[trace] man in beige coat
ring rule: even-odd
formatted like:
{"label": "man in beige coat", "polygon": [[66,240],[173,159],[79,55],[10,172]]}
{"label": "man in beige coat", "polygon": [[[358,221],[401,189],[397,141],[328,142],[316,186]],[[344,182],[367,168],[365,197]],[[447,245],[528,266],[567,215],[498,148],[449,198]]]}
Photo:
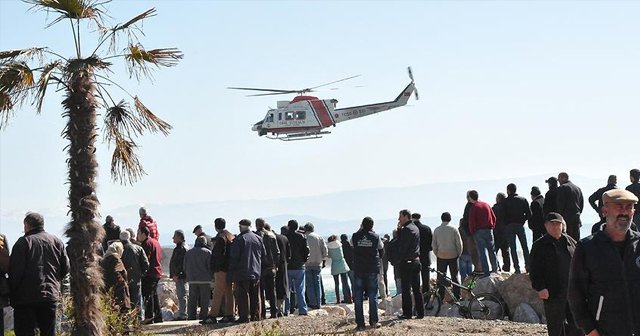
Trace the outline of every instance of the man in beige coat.
{"label": "man in beige coat", "polygon": [[[435,229],[433,233],[432,248],[434,253],[437,258],[437,270],[445,274],[448,267],[452,280],[457,283],[458,281],[458,258],[462,252],[462,242],[461,237],[457,229],[449,225],[451,220],[451,216],[448,212],[444,212],[441,216],[442,224]],[[453,289],[454,294],[458,297],[460,296],[460,291],[459,287],[454,286]],[[438,275],[438,284],[443,282],[442,276]],[[444,296],[444,291],[440,289],[440,296]]]}

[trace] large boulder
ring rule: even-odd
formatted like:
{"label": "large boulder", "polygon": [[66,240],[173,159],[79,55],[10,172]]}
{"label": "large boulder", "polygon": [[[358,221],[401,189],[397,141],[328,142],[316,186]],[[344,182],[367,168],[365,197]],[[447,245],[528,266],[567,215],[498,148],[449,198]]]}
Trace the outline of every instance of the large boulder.
{"label": "large boulder", "polygon": [[329,316],[338,316],[343,317],[347,315],[346,310],[342,307],[335,305],[326,305],[321,307],[321,309],[326,311],[327,312]]}
{"label": "large boulder", "polygon": [[505,280],[501,274],[495,273],[491,273],[490,276],[482,278],[476,280],[476,284],[472,291],[475,295],[482,294],[498,294],[498,290],[499,288]]}
{"label": "large boulder", "polygon": [[168,309],[172,309],[175,302],[179,302],[178,301],[175,283],[170,279],[164,278],[159,281],[157,288],[158,299],[162,306]]}
{"label": "large boulder", "polygon": [[460,314],[460,306],[456,305],[452,305],[448,303],[443,303],[443,304],[438,315],[439,316],[446,317],[450,317],[463,318],[465,317]]}
{"label": "large boulder", "polygon": [[308,313],[309,316],[328,316],[329,314],[326,310],[322,309],[316,309],[312,310],[309,310]]}
{"label": "large boulder", "polygon": [[354,304],[339,304],[338,306],[344,309],[347,316],[353,313],[354,309]]}
{"label": "large boulder", "polygon": [[539,317],[544,315],[544,309],[542,300],[540,300],[536,291],[531,287],[531,283],[528,274],[514,274],[503,282],[498,289],[500,295],[506,304],[510,315],[513,319],[513,315],[517,307],[522,303],[526,303],[533,308]]}
{"label": "large boulder", "polygon": [[397,309],[394,305],[391,297],[386,297],[379,302],[378,307],[379,309],[384,310],[384,315],[388,316],[392,316],[400,311],[401,311],[401,306]]}
{"label": "large boulder", "polygon": [[533,308],[529,304],[522,302],[524,303],[519,304],[515,310],[513,314],[513,322],[532,323],[541,323],[541,319]]}

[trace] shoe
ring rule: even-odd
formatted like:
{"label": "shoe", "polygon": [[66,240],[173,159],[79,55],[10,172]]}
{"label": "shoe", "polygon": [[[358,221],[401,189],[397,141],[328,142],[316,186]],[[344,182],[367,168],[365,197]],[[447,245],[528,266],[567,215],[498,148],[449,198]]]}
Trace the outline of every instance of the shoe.
{"label": "shoe", "polygon": [[208,317],[201,321],[200,320],[200,324],[206,325],[210,325],[217,324],[218,322],[216,318],[212,316],[206,316]]}
{"label": "shoe", "polygon": [[422,315],[423,316],[419,315],[415,317],[417,318],[415,319],[422,319],[425,317]]}
{"label": "shoe", "polygon": [[164,322],[162,318],[161,317],[159,318],[154,318],[153,321],[154,325],[156,323],[162,323]]}
{"label": "shoe", "polygon": [[299,313],[298,316],[308,316],[308,313]]}
{"label": "shoe", "polygon": [[358,325],[356,328],[357,331],[362,331],[366,330],[366,327],[363,325]]}
{"label": "shoe", "polygon": [[153,318],[150,318],[142,320],[141,324],[144,325],[154,324],[153,323]]}
{"label": "shoe", "polygon": [[411,319],[411,316],[400,315],[399,314],[398,319],[402,320],[406,320]]}
{"label": "shoe", "polygon": [[235,317],[231,316],[225,316],[218,322],[221,323],[232,323],[236,321]]}
{"label": "shoe", "polygon": [[519,270],[517,270],[513,273],[516,274],[521,274],[521,271]]}
{"label": "shoe", "polygon": [[247,319],[239,319],[235,320],[235,323],[247,323],[250,321]]}
{"label": "shoe", "polygon": [[382,327],[381,323],[375,322],[377,323],[371,324],[372,328],[373,328],[377,329]]}

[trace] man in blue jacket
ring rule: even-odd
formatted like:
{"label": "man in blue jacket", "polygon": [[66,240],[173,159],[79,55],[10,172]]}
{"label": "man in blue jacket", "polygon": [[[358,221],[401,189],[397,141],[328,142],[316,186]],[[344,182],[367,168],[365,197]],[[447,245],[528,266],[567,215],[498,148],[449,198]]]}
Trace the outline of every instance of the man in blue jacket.
{"label": "man in blue jacket", "polygon": [[231,278],[235,285],[235,295],[238,308],[239,319],[235,322],[243,323],[260,320],[260,306],[259,295],[261,274],[262,258],[265,254],[265,250],[262,239],[257,235],[250,231],[251,221],[247,219],[243,219],[239,223],[240,234],[233,240],[230,253],[230,266]]}

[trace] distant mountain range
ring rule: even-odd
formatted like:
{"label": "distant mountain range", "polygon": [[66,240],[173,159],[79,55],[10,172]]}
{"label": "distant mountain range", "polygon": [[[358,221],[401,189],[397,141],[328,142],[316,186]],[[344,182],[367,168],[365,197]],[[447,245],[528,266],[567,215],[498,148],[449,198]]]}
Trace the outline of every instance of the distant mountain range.
{"label": "distant mountain range", "polygon": [[[423,214],[423,222],[434,228],[440,223],[440,214],[445,211],[450,212],[455,223],[461,216],[465,203],[467,190],[474,189],[480,193],[480,199],[493,205],[497,192],[505,192],[507,183],[515,183],[518,187],[518,193],[530,199],[529,195],[531,186],[539,186],[544,195],[547,189],[545,181],[551,174],[535,176],[492,180],[425,184],[411,187],[366,189],[340,192],[314,196],[261,200],[243,200],[166,204],[159,205],[147,204],[148,213],[158,221],[162,245],[171,245],[171,238],[174,230],[181,229],[186,233],[187,241],[192,243],[195,238],[191,233],[195,225],[202,224],[207,234],[213,234],[213,220],[217,217],[226,218],[228,227],[233,232],[237,232],[237,224],[240,219],[262,217],[277,230],[293,217],[302,225],[307,222],[313,222],[316,232],[324,236],[345,233],[351,234],[358,229],[363,217],[370,216],[375,220],[374,230],[380,233],[390,233],[397,222],[398,211],[405,208]],[[133,205],[106,212],[102,210],[102,216],[111,215],[122,228],[130,227],[137,228],[138,219],[138,207]],[[12,243],[22,233],[21,214],[7,212],[0,214],[3,229]],[[571,180],[583,189],[585,200],[596,190],[606,184],[606,177],[595,179],[576,176]],[[65,213],[56,213],[52,211],[44,213],[48,231],[62,235],[64,224],[68,221]],[[586,226],[598,220],[596,214],[586,203],[582,219]],[[629,183],[621,183],[622,187]]]}

